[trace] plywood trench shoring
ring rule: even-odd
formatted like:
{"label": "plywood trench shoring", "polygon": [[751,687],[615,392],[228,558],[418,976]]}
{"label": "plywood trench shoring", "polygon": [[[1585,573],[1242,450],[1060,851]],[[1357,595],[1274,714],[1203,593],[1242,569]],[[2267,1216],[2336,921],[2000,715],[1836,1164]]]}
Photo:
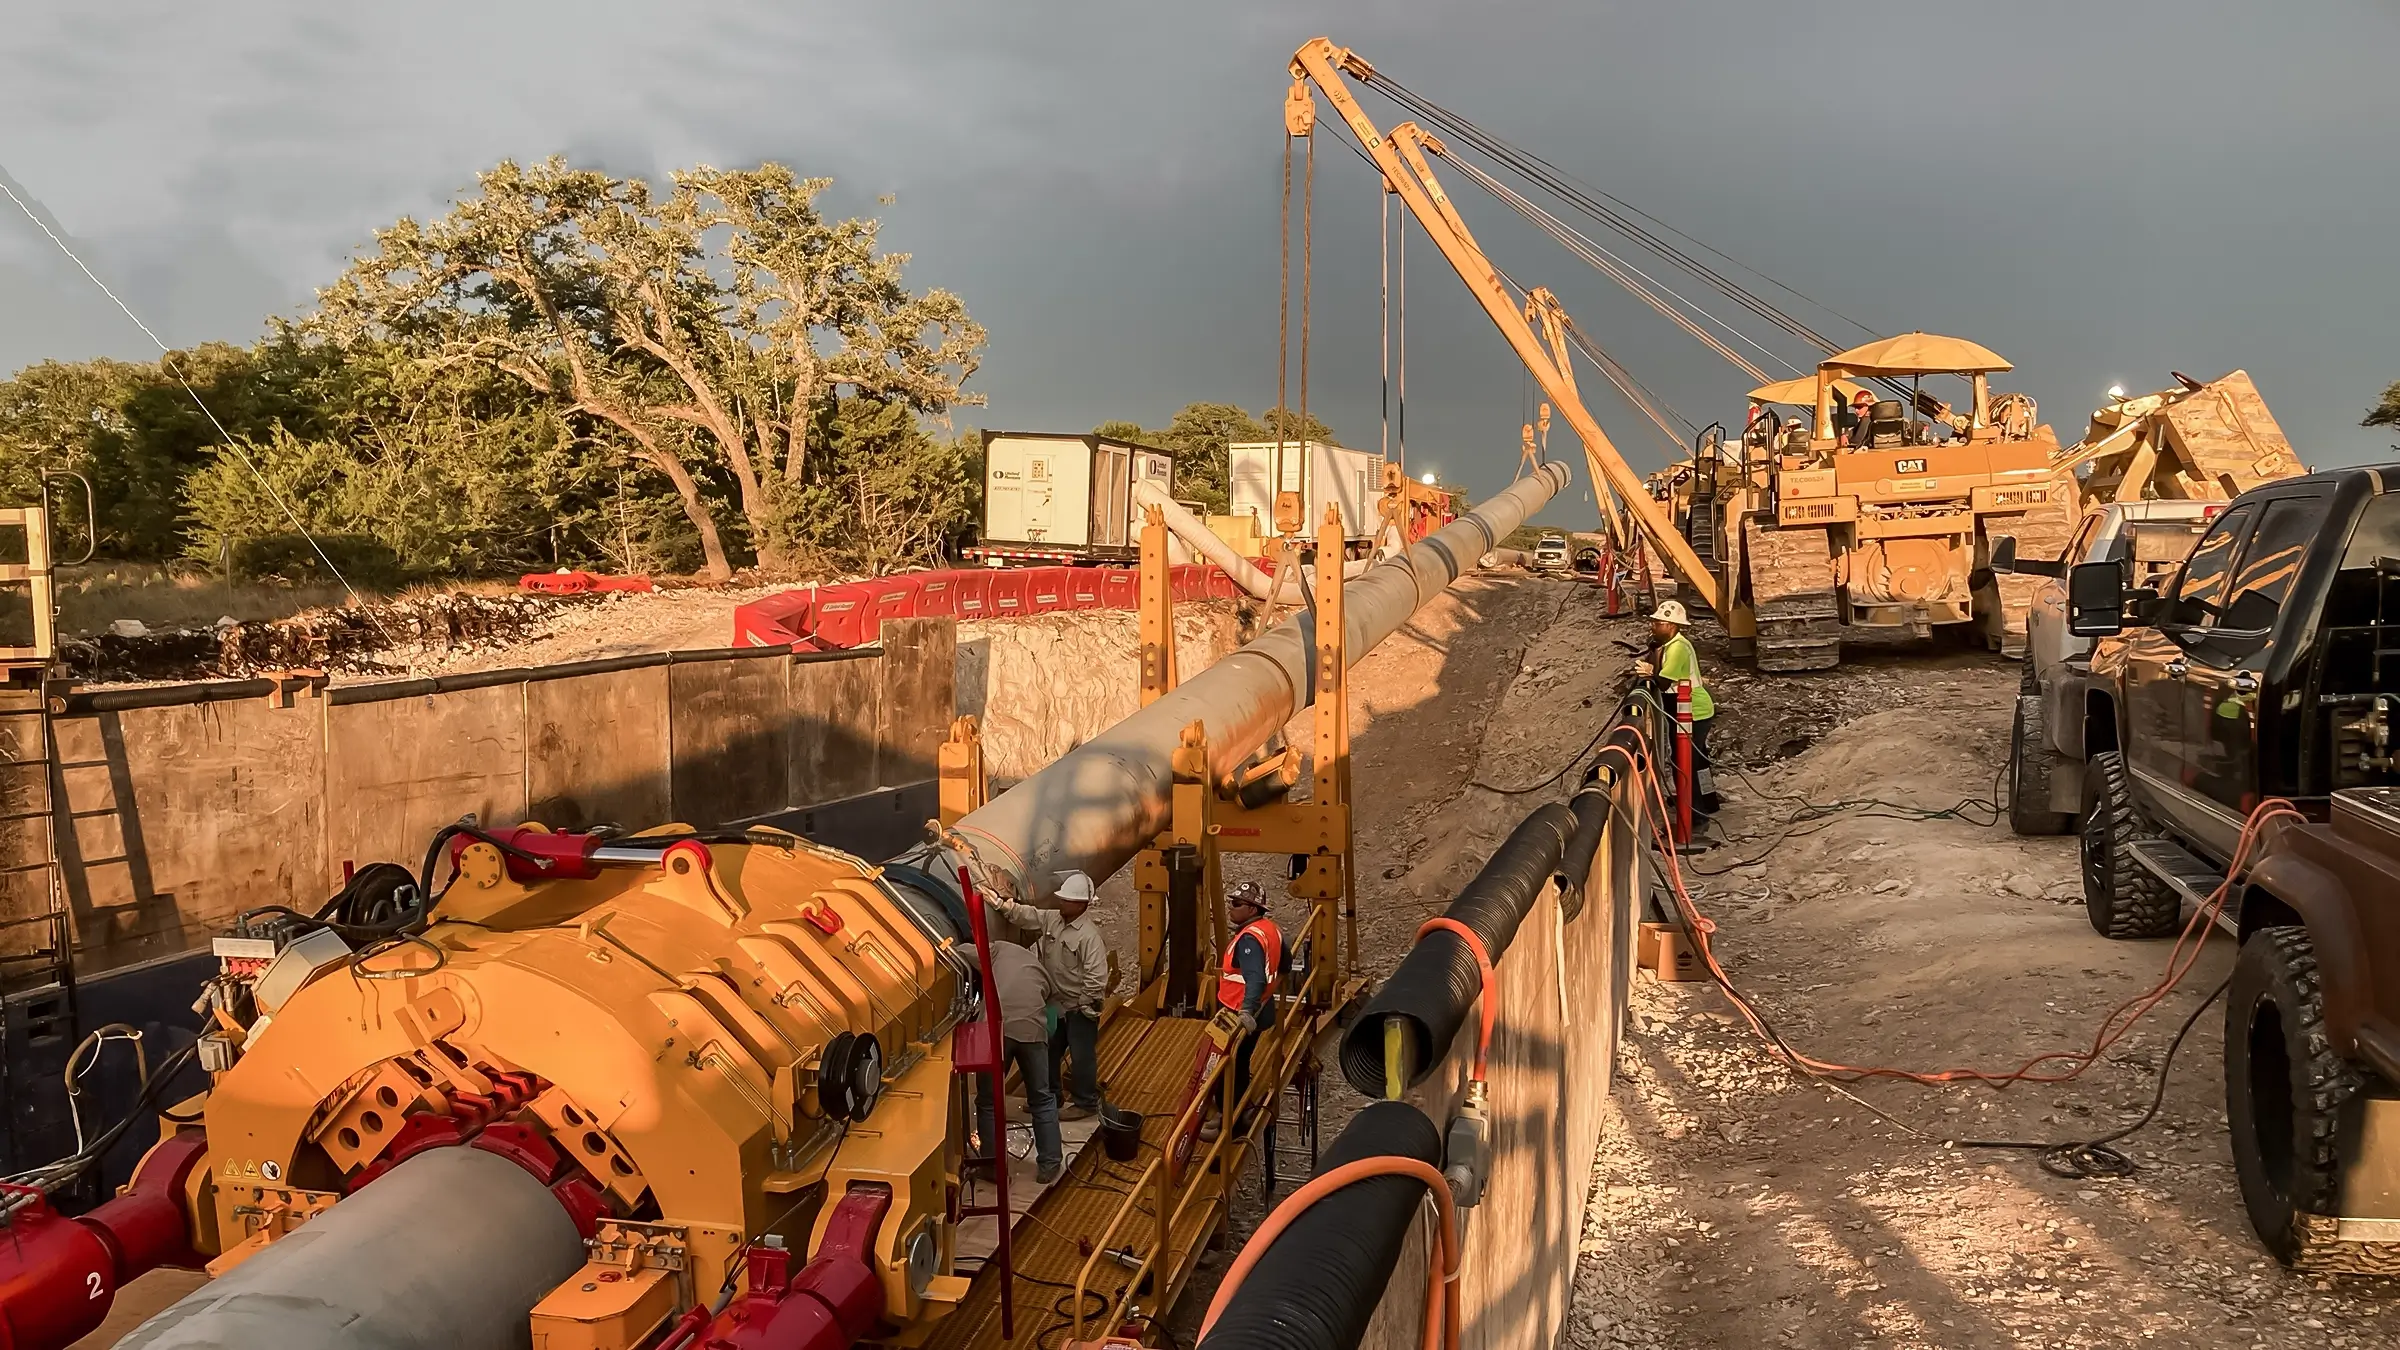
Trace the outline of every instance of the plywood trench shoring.
{"label": "plywood trench shoring", "polygon": [[59,800],[71,814],[58,832],[62,874],[84,976],[201,946],[243,909],[280,903],[311,912],[340,885],[343,862],[398,861],[414,870],[433,831],[471,811],[490,826],[533,820],[568,829],[606,822],[637,829],[677,819],[706,827],[928,780],[953,711],[954,628],[948,619],[890,621],[881,650],[829,659],[738,658],[583,673],[365,703],[300,698],[284,709],[253,699],[64,716],[56,720]]}
{"label": "plywood trench shoring", "polygon": [[[1549,1350],[1557,1341],[1568,1308],[1602,1119],[1632,973],[1645,875],[1629,817],[1617,816],[1593,862],[1585,906],[1572,922],[1562,921],[1554,887],[1535,903],[1500,962],[1502,1008],[1489,1063],[1494,1162],[1481,1205],[1467,1212],[1460,1287],[1462,1350]],[[1420,1346],[1432,1224],[1426,1207],[1370,1325],[1361,1350],[1414,1350]],[[1440,1124],[1462,1098],[1472,1065],[1477,1015],[1469,1015],[1445,1062],[1407,1098]]]}

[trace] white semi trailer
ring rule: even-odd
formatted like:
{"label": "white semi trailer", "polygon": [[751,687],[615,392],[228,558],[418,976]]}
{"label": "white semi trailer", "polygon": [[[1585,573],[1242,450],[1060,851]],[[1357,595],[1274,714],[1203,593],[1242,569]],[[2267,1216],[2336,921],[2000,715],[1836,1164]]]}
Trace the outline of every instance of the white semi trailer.
{"label": "white semi trailer", "polygon": [[1172,488],[1173,462],[1168,452],[1092,435],[986,431],[982,434],[985,466],[984,519],[978,545],[967,552],[995,566],[1017,563],[1073,563],[1132,560],[1138,555],[1139,523],[1133,485],[1146,481],[1165,491]]}
{"label": "white semi trailer", "polygon": [[1385,456],[1314,441],[1285,441],[1229,444],[1229,511],[1234,516],[1255,515],[1261,537],[1275,536],[1275,502],[1279,491],[1301,493],[1303,509],[1302,534],[1312,537],[1329,504],[1340,509],[1345,535],[1354,546],[1370,545],[1378,523],[1377,502],[1382,490]]}

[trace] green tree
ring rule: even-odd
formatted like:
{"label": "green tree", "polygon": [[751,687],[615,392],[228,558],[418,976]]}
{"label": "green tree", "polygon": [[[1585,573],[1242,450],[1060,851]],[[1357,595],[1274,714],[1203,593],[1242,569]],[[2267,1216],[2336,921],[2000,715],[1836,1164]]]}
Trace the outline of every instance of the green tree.
{"label": "green tree", "polygon": [[1205,503],[1212,512],[1224,512],[1229,504],[1228,444],[1275,440],[1279,426],[1289,438],[1336,442],[1330,427],[1311,415],[1304,423],[1294,411],[1269,409],[1256,418],[1232,403],[1194,402],[1177,412],[1165,428],[1144,431],[1129,421],[1115,420],[1102,423],[1095,433],[1135,441],[1173,452],[1176,461],[1175,496]]}
{"label": "green tree", "polygon": [[592,423],[671,484],[714,576],[733,570],[713,484],[725,483],[761,563],[784,567],[817,524],[807,515],[827,498],[810,492],[812,439],[844,391],[918,415],[982,401],[962,388],[978,364],[985,334],[948,291],[908,292],[900,278],[908,255],[879,252],[873,220],[827,221],[814,202],[831,180],[799,178],[783,166],[678,172],[663,198],[643,182],[575,168],[556,158],[527,168],[507,161],[478,177],[479,193],[434,222],[404,219],[376,235],[376,250],[323,292],[307,332],[340,345],[388,341],[437,364],[478,363],[513,377],[563,415]]}
{"label": "green tree", "polygon": [[2369,427],[2382,426],[2400,426],[2400,382],[2394,382],[2384,390],[2378,403],[2367,412],[2360,425]]}
{"label": "green tree", "polygon": [[[319,430],[312,384],[322,365],[312,354],[271,344],[250,348],[216,343],[166,354],[156,364],[101,360],[39,363],[0,383],[0,500],[29,500],[38,492],[37,475],[43,469],[80,472],[92,482],[100,531],[99,552],[115,559],[160,560],[182,553],[188,540],[180,509],[183,480],[208,462],[223,438],[192,396],[196,394],[235,437],[265,437],[282,424],[308,435]],[[81,503],[69,497],[64,513],[80,514]]]}
{"label": "green tree", "polygon": [[971,470],[981,442],[971,434],[937,438],[923,430],[905,402],[847,397],[822,409],[811,432],[819,467],[791,497],[790,535],[812,565],[875,574],[943,560],[973,517],[981,475]]}

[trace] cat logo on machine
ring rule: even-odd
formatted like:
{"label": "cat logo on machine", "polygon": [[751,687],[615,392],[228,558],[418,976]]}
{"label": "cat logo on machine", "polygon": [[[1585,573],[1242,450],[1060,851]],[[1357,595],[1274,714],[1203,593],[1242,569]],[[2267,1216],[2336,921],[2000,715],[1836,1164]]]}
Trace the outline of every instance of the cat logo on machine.
{"label": "cat logo on machine", "polygon": [[1895,466],[1895,473],[1903,475],[1912,474],[1922,474],[1928,471],[1928,460],[1924,458],[1899,459]]}

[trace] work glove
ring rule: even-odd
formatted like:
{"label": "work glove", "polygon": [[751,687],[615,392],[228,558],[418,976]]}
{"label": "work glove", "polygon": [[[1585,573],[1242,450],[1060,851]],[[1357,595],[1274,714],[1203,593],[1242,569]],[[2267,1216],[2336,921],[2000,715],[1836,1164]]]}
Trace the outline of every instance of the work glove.
{"label": "work glove", "polygon": [[1258,1028],[1258,1022],[1256,1017],[1252,1012],[1244,1011],[1238,1014],[1237,1020],[1244,1035],[1256,1034]]}
{"label": "work glove", "polygon": [[1654,677],[1656,673],[1653,663],[1646,659],[1634,662],[1634,670],[1638,677],[1646,679]]}

